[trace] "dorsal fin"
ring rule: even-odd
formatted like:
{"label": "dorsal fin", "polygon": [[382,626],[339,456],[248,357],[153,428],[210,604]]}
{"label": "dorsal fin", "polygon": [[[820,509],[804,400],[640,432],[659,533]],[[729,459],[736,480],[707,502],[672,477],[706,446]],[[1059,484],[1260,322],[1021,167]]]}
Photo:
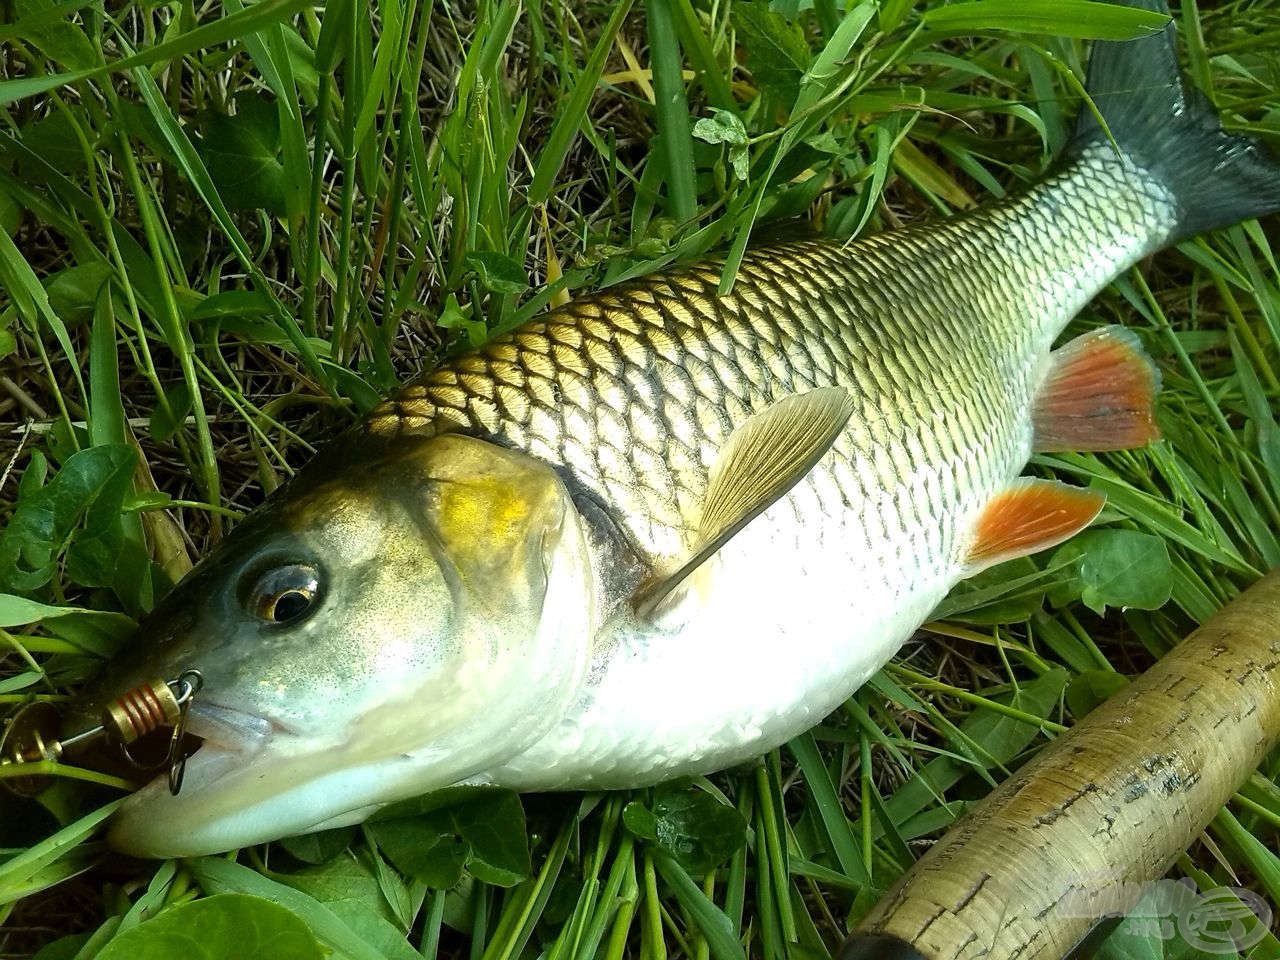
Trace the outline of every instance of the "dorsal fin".
{"label": "dorsal fin", "polygon": [[641,591],[636,598],[636,611],[643,616],[650,616],[664,600],[744,526],[787,493],[825,455],[840,434],[853,411],[853,403],[845,388],[828,387],[786,397],[756,414],[736,428],[713,462],[691,555],[676,572]]}

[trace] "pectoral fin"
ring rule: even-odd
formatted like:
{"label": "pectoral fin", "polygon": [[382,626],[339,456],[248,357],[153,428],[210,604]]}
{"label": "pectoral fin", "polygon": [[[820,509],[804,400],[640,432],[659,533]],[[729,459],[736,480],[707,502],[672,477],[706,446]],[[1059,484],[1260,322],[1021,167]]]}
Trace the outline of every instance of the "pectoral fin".
{"label": "pectoral fin", "polygon": [[1061,543],[1089,525],[1103,507],[1106,497],[1096,492],[1049,480],[1022,478],[992,499],[979,516],[967,557],[967,576],[997,563],[1034,553]]}
{"label": "pectoral fin", "polygon": [[853,411],[853,404],[845,388],[829,387],[789,396],[749,418],[734,431],[712,465],[691,556],[675,573],[642,590],[636,597],[636,611],[643,616],[650,616],[669,595],[748,523],[782,497],[814,467],[839,436]]}

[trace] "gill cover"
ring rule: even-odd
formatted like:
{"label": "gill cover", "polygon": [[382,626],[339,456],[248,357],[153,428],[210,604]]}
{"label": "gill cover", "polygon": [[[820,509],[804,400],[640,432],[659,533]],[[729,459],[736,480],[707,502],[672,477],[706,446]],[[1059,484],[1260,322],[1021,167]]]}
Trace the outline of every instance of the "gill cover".
{"label": "gill cover", "polygon": [[359,821],[386,803],[457,783],[522,751],[556,723],[584,674],[595,625],[593,587],[581,522],[558,475],[538,460],[476,439],[447,435],[429,439],[402,439],[372,455],[348,455],[360,445],[342,447],[314,461],[294,483],[246,522],[178,587],[140,628],[135,653],[115,665],[86,701],[85,713],[146,677],[194,667],[206,678],[188,728],[206,741],[188,763],[184,789],[174,798],[156,781],[125,802],[110,834],[115,846],[138,855],[175,856],[215,852],[318,828]]}

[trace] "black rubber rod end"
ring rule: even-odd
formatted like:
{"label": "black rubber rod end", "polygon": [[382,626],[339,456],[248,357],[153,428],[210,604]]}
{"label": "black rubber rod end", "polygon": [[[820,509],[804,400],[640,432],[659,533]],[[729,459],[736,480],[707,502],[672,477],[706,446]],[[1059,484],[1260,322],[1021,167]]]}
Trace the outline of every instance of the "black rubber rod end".
{"label": "black rubber rod end", "polygon": [[837,955],[836,960],[929,960],[912,945],[895,936],[881,933],[854,934],[847,940]]}

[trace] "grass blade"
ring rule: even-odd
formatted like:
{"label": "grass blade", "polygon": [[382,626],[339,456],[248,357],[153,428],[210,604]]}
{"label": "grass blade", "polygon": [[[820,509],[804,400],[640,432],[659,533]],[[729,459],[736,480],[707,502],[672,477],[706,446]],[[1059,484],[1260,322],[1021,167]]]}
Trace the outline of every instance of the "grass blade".
{"label": "grass blade", "polygon": [[682,62],[671,9],[671,0],[646,0],[646,8],[658,134],[661,141],[661,162],[664,168],[670,214],[682,223],[694,219],[697,207],[697,199],[690,118],[682,74]]}
{"label": "grass blade", "polygon": [[1088,39],[1126,40],[1149,35],[1163,28],[1170,17],[1156,11],[1091,0],[972,0],[928,9],[922,18],[925,26],[935,30],[957,33],[988,31],[1053,35]]}
{"label": "grass blade", "polygon": [[240,39],[246,35],[283,20],[311,5],[309,0],[262,0],[252,6],[154,46],[93,68],[70,72],[0,81],[0,106],[69,84],[122,72],[178,57],[197,50]]}
{"label": "grass blade", "polygon": [[535,166],[529,190],[529,204],[543,204],[550,195],[572,141],[583,121],[618,32],[631,8],[633,0],[621,0],[615,6],[586,64],[574,80],[571,95],[559,114]]}

